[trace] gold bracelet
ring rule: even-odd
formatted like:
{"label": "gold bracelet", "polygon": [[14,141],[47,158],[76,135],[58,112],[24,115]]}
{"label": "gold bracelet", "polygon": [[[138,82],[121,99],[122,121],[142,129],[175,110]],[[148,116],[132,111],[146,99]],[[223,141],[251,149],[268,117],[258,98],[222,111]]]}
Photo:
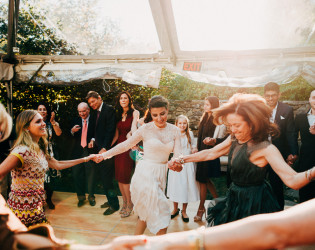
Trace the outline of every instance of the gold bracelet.
{"label": "gold bracelet", "polygon": [[189,235],[186,239],[188,240],[188,244],[191,249],[196,250],[203,250],[205,249],[204,240],[204,231],[205,227],[203,226],[195,230],[190,231],[194,234]]}
{"label": "gold bracelet", "polygon": [[201,227],[196,230],[198,234],[198,239],[196,243],[197,243],[196,245],[196,249],[197,248],[200,250],[205,250],[205,239],[204,241],[205,236],[204,229],[205,231],[205,226],[203,226]]}
{"label": "gold bracelet", "polygon": [[84,162],[87,162],[87,157],[84,157]]}

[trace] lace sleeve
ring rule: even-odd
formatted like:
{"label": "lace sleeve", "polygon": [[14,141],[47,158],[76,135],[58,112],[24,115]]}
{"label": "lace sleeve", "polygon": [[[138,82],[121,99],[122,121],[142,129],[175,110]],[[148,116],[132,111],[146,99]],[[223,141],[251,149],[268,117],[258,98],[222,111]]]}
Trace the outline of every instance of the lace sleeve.
{"label": "lace sleeve", "polygon": [[180,134],[180,130],[176,127],[174,128],[177,129],[173,132],[175,132],[175,140],[173,152],[174,152],[174,156],[175,158],[179,157],[182,153],[181,141]]}
{"label": "lace sleeve", "polygon": [[138,143],[143,139],[143,137],[142,135],[144,130],[144,126],[142,126],[134,133],[133,133],[131,137],[125,141],[120,143],[113,148],[109,150],[102,154],[105,160],[106,159],[110,158],[118,154],[120,154],[126,151],[137,144]]}

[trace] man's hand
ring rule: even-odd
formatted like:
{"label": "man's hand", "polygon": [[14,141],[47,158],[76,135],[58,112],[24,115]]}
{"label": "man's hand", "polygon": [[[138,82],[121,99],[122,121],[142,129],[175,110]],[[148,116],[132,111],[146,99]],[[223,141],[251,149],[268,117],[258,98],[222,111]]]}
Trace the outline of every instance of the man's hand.
{"label": "man's hand", "polygon": [[107,151],[105,148],[102,148],[99,152],[99,154],[101,154]]}
{"label": "man's hand", "polygon": [[287,158],[286,161],[288,165],[292,166],[297,159],[298,157],[299,156],[295,155],[290,154]]}
{"label": "man's hand", "polygon": [[94,140],[91,140],[88,144],[88,148],[94,148]]}
{"label": "man's hand", "polygon": [[309,132],[314,135],[315,135],[315,124],[311,125],[313,126],[310,126]]}
{"label": "man's hand", "polygon": [[81,128],[79,125],[75,125],[71,130],[72,134],[73,134],[79,131]]}

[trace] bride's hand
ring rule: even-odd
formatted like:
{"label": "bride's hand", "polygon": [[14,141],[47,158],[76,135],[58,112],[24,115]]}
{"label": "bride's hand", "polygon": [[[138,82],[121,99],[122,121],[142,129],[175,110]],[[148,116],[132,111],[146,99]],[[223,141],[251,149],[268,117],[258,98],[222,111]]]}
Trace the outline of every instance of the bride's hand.
{"label": "bride's hand", "polygon": [[99,163],[105,159],[103,158],[102,154],[98,154],[94,155],[94,156],[92,160],[97,163]]}

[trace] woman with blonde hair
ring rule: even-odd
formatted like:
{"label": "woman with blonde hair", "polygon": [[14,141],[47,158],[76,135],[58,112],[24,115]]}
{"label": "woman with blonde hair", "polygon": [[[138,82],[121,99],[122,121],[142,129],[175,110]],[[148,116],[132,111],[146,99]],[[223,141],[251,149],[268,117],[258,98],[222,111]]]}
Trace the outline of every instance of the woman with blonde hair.
{"label": "woman with blonde hair", "polygon": [[180,157],[169,163],[170,165],[183,164],[189,162],[195,162],[211,160],[228,153],[228,166],[232,183],[228,191],[225,199],[217,203],[213,208],[209,208],[207,219],[209,226],[218,225],[237,220],[256,214],[276,212],[280,210],[280,208],[270,184],[265,179],[267,170],[266,165],[269,164],[279,176],[286,185],[294,189],[299,189],[309,183],[315,176],[315,167],[307,171],[299,173],[295,172],[284,160],[278,149],[267,140],[270,135],[276,135],[278,132],[277,126],[270,122],[271,109],[266,105],[266,101],[260,96],[251,94],[236,94],[230,99],[228,103],[213,111],[214,123],[219,124],[226,124],[229,128],[231,134],[225,141],[211,149],[201,151],[197,153]]}
{"label": "woman with blonde hair", "polygon": [[36,110],[26,110],[19,114],[16,121],[17,140],[15,142],[11,153],[0,166],[0,179],[2,179],[5,175],[11,171],[12,183],[8,201],[8,205],[14,213],[27,227],[36,224],[47,221],[46,219],[43,207],[45,203],[44,181],[45,173],[48,167],[58,170],[61,170],[78,164],[90,160],[93,156],[67,161],[57,161],[48,154],[46,125],[41,115]]}

